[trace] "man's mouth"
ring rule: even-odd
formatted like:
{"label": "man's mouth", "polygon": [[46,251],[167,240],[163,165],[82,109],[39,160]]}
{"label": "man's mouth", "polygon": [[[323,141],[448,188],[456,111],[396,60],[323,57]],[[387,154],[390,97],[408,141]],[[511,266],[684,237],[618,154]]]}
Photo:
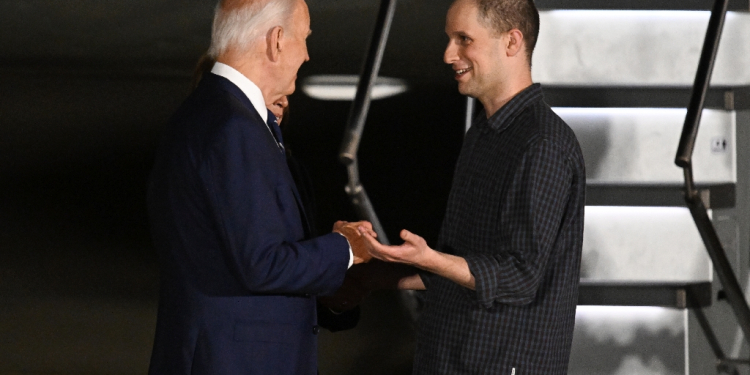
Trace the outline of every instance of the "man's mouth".
{"label": "man's mouth", "polygon": [[461,69],[455,71],[457,76],[461,76],[470,71],[474,68],[470,67],[469,68]]}

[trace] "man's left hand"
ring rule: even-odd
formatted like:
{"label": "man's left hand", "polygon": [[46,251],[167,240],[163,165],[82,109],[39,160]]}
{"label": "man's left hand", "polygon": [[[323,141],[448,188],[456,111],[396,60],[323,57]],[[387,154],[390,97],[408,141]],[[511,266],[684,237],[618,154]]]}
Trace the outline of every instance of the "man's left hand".
{"label": "man's left hand", "polygon": [[408,264],[419,267],[423,266],[428,257],[430,252],[434,252],[434,250],[427,246],[426,241],[420,236],[412,233],[405,229],[401,231],[400,236],[405,241],[402,245],[396,246],[388,246],[381,244],[374,239],[364,227],[360,227],[360,232],[364,238],[369,243],[370,253],[374,258],[389,262],[395,262]]}

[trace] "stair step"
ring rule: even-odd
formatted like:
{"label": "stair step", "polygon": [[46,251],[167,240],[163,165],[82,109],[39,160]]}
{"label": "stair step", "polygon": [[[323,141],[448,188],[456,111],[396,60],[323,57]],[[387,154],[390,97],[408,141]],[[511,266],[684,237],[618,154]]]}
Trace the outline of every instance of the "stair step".
{"label": "stair step", "polygon": [[[690,100],[692,87],[629,86],[579,86],[543,85],[545,100],[551,107],[574,107],[595,108],[606,107],[629,108],[686,108]],[[729,110],[745,110],[750,109],[750,86],[719,86],[710,88],[706,97],[705,108]]]}
{"label": "stair step", "polygon": [[[605,10],[710,10],[713,5],[713,1],[709,0],[610,0],[606,1],[596,0],[580,0],[576,1],[560,0],[536,0],[535,2],[538,8],[546,10],[553,9],[582,9]],[[733,10],[746,11],[750,9],[750,2],[746,0],[729,1],[728,9]]]}
{"label": "stair step", "polygon": [[656,282],[652,283],[644,282],[612,282],[581,280],[579,291],[578,305],[638,306],[653,306],[679,308],[694,308],[710,306],[712,302],[712,287],[711,282]]}
{"label": "stair step", "polygon": [[[586,206],[635,206],[658,207],[686,207],[684,196],[684,185],[628,185],[588,184],[586,191]],[[707,207],[713,209],[730,208],[735,206],[735,184],[728,183],[697,187]]]}

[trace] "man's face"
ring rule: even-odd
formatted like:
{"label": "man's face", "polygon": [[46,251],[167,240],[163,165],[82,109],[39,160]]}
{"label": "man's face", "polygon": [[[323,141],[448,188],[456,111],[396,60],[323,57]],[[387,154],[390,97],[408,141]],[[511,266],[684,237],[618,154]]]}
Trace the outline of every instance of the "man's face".
{"label": "man's face", "polygon": [[503,75],[505,55],[504,42],[507,34],[498,35],[492,30],[479,23],[477,6],[473,0],[459,0],[451,6],[446,19],[446,32],[449,38],[449,42],[444,55],[444,60],[447,64],[451,64],[458,82],[458,89],[461,94],[471,96],[480,100],[491,97],[503,83]]}
{"label": "man's face", "polygon": [[300,66],[309,59],[306,40],[310,33],[310,18],[308,8],[304,0],[299,0],[295,9],[290,26],[284,33],[283,37],[284,41],[284,46],[280,56],[280,79],[281,91],[283,95],[291,95],[295,89],[295,83]]}

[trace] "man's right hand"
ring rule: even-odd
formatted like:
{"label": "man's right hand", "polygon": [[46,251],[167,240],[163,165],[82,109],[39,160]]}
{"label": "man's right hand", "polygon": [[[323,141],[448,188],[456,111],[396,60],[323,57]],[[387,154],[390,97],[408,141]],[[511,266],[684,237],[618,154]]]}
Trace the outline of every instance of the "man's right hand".
{"label": "man's right hand", "polygon": [[372,258],[370,254],[371,247],[370,242],[366,241],[362,234],[360,232],[359,228],[363,228],[371,237],[377,237],[377,235],[372,228],[372,224],[366,221],[354,222],[337,221],[333,227],[333,231],[342,235],[347,239],[352,250],[354,264],[365,263],[369,261]]}

